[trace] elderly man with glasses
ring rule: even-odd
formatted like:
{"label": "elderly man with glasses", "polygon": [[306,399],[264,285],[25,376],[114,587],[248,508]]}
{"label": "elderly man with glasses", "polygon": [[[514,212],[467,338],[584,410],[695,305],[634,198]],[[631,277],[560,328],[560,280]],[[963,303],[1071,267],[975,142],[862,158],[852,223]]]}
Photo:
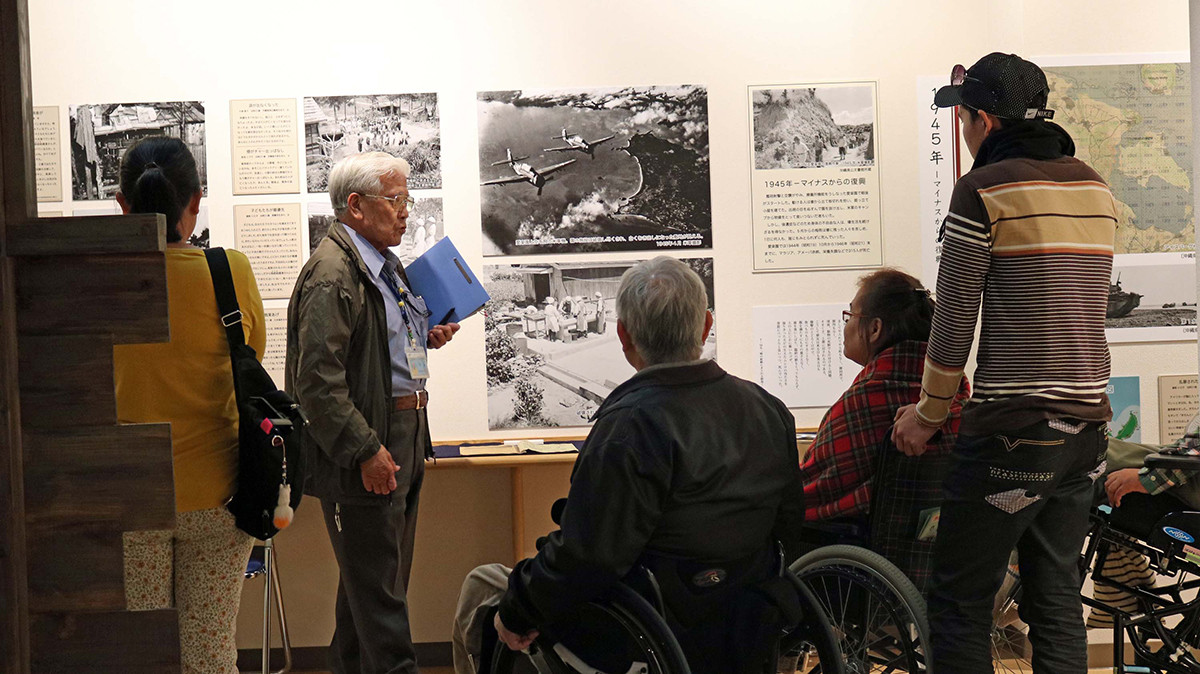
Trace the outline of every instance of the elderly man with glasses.
{"label": "elderly man with glasses", "polygon": [[993,672],[990,651],[991,610],[1012,549],[1018,550],[1023,590],[1019,615],[1030,627],[1034,672],[1086,673],[1087,639],[1082,620],[1078,559],[1087,527],[1094,475],[1105,454],[1105,427],[1112,414],[1105,390],[1111,365],[1104,328],[1119,206],[1101,176],[1074,156],[1075,145],[1065,130],[1049,121],[1047,78],[1039,67],[1014,55],[993,52],[968,69],[956,66],[950,84],[935,93],[936,106],[957,106],[962,133],[975,163],[956,184],[944,226],[944,245],[937,283],[937,302],[924,370],[920,402],[900,409],[892,438],[902,452],[918,454],[946,417],[974,340],[976,320],[982,304],[982,323],[972,396],[965,407],[944,494],[929,590],[933,667],[939,674]]}
{"label": "elderly man with glasses", "polygon": [[286,387],[310,414],[305,450],[307,469],[305,493],[320,499],[325,523],[339,567],[335,632],[329,650],[329,667],[334,674],[417,673],[406,602],[424,460],[433,455],[426,413],[427,350],[443,347],[460,327],[456,323],[429,326],[429,314],[421,297],[413,294],[399,260],[390,248],[400,243],[413,199],[407,191],[408,162],[379,151],[348,157],[332,169],[328,186],[337,220],[302,269],[291,296],[288,313]]}

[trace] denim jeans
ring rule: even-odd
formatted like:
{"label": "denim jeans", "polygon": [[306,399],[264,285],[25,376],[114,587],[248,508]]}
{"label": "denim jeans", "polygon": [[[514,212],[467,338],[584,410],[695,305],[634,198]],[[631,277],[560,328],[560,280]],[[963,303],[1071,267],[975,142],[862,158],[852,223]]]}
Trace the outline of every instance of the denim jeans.
{"label": "denim jeans", "polygon": [[986,436],[959,436],[946,482],[929,590],[929,602],[933,664],[938,674],[977,674],[993,672],[990,648],[993,602],[1012,550],[1017,548],[1023,591],[1019,607],[1020,618],[1028,624],[1035,673],[1085,674],[1087,670],[1087,639],[1082,617],[1079,562],[1083,540],[1086,535],[1094,481],[1106,447],[1105,424],[1054,420],[1044,421],[1016,431]]}

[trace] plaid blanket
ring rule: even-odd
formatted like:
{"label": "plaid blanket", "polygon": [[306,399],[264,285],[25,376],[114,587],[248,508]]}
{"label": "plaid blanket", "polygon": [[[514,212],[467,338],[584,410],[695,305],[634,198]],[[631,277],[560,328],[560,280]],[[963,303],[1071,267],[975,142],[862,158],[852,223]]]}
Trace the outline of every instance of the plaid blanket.
{"label": "plaid blanket", "polygon": [[[824,416],[812,445],[804,456],[801,467],[806,507],[805,521],[822,520],[865,513],[869,510],[872,484],[880,445],[887,437],[897,410],[920,399],[922,374],[927,342],[922,341],[904,341],[880,352],[862,370],[849,388]],[[969,387],[964,377],[941,436],[929,450],[935,453],[949,453],[957,434],[961,406],[969,395]]]}
{"label": "plaid blanket", "polygon": [[[844,395],[825,414],[813,443],[802,462],[806,510],[805,519],[810,522],[857,515],[870,514],[870,547],[892,561],[922,589],[928,573],[932,544],[915,541],[921,510],[941,504],[941,481],[957,436],[962,405],[971,393],[964,376],[946,422],[924,456],[909,458],[897,452],[889,441],[890,431],[897,409],[920,399],[926,341],[904,341],[880,352],[864,368]],[[873,513],[874,484],[884,490]]]}

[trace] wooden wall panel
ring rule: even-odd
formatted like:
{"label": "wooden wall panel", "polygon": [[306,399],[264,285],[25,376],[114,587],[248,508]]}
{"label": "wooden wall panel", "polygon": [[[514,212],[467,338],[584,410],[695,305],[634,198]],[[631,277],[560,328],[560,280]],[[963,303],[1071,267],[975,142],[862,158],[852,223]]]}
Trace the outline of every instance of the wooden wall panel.
{"label": "wooden wall panel", "polygon": [[31,616],[32,672],[85,672],[89,674],[153,674],[179,672],[179,641],[174,610],[157,611],[86,613],[42,613]]}
{"label": "wooden wall panel", "polygon": [[9,228],[8,236],[9,254],[25,256],[52,255],[66,249],[79,254],[158,252],[165,246],[165,218],[160,214],[137,214],[125,216],[57,217],[40,218],[34,222],[15,225]]}
{"label": "wooden wall panel", "polygon": [[115,389],[96,384],[110,380],[113,375],[113,345],[110,337],[93,335],[71,336],[23,336],[19,338],[19,381],[23,412],[21,422],[28,428],[57,428],[83,426],[110,426],[116,423]]}
{"label": "wooden wall panel", "polygon": [[[56,531],[84,523],[111,526],[114,531],[174,528],[174,498],[173,465],[168,424],[139,424],[123,426],[37,430],[25,429],[23,438],[25,465],[25,511],[29,535],[54,535]],[[31,566],[38,562],[31,558]]]}
{"label": "wooden wall panel", "polygon": [[75,525],[54,528],[53,533],[40,526],[28,526],[28,592],[30,613],[92,611],[123,611],[126,606],[124,580],[123,545],[122,534],[115,526]]}
{"label": "wooden wall panel", "polygon": [[19,334],[51,335],[112,334],[114,343],[138,343],[167,341],[169,337],[165,262],[162,252],[130,255],[69,255],[17,258],[17,308],[20,317],[18,329]]}

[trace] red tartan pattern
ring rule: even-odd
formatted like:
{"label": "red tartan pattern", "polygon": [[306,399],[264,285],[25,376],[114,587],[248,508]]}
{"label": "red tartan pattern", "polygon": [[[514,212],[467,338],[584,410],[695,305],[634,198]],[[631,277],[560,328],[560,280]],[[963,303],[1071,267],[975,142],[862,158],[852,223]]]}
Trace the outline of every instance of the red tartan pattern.
{"label": "red tartan pattern", "polygon": [[[875,457],[899,407],[919,402],[927,342],[913,340],[901,342],[879,353],[863,368],[850,387],[824,416],[813,443],[803,458],[801,467],[806,508],[805,521],[814,521],[867,513],[869,509]],[[934,453],[949,452],[953,447],[958,431],[962,405],[969,397],[969,386],[964,376],[939,440],[935,441],[929,451]]]}

